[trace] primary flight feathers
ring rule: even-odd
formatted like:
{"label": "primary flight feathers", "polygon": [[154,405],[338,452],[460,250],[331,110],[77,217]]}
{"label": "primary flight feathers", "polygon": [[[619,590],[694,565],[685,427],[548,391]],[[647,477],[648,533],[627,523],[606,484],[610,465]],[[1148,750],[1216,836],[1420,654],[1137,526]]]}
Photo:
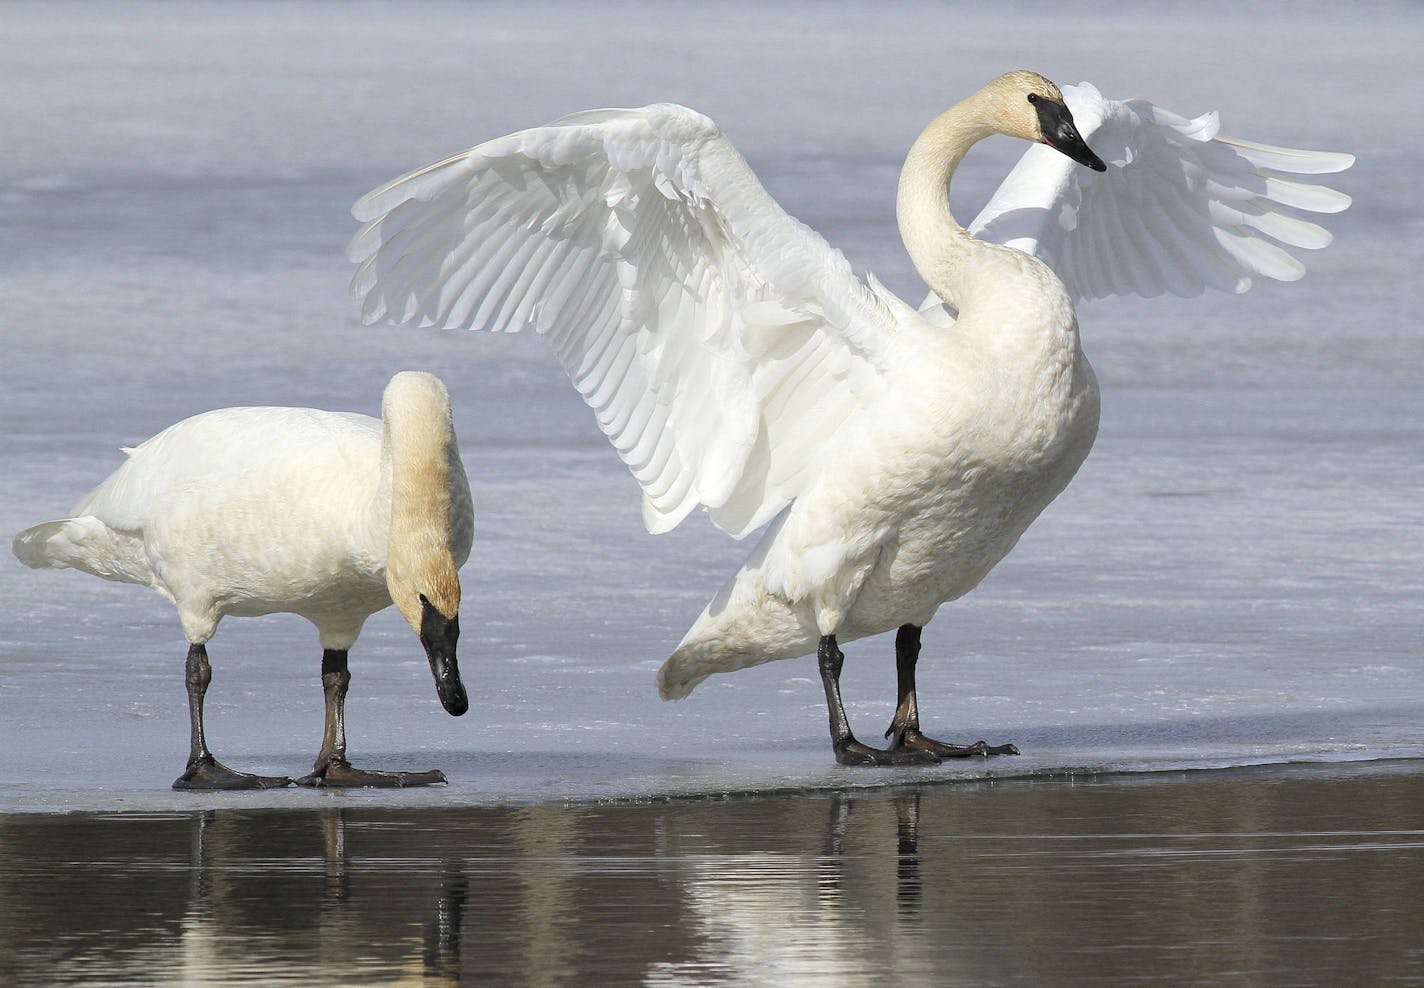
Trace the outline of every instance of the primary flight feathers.
{"label": "primary flight feathers", "polygon": [[1280,148],[1220,136],[1217,112],[1188,119],[1144,100],[1118,101],[1104,98],[1090,83],[1064,87],[1063,94],[1083,135],[1110,166],[1105,173],[1085,171],[1047,147],[1031,146],[969,227],[977,237],[1026,250],[1049,263],[1077,300],[1117,295],[1199,295],[1209,288],[1233,292],[1247,291],[1256,276],[1294,282],[1306,271],[1292,250],[1323,248],[1332,238],[1324,228],[1301,217],[1298,212],[1335,213],[1348,207],[1351,197],[1323,185],[1317,176],[1340,172],[1354,164],[1350,154]]}

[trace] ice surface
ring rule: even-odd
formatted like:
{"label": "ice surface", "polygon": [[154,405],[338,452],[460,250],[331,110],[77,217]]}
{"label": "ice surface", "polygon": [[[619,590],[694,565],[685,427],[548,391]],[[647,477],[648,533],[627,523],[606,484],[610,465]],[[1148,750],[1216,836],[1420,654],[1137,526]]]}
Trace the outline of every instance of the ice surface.
{"label": "ice surface", "polygon": [[[441,712],[418,645],[393,611],[374,617],[352,655],[351,754],[359,764],[446,769],[451,788],[407,793],[180,796],[168,789],[186,754],[183,641],[170,607],[141,589],[0,562],[0,810],[307,804],[332,798],[409,804],[649,797],[1084,769],[1132,770],[1423,755],[1424,339],[1420,324],[1424,215],[1418,181],[1424,96],[1408,84],[1424,33],[1424,9],[1380,5],[1367,18],[1327,5],[1041,4],[1003,12],[972,5],[205,4],[58,4],[6,5],[0,49],[0,464],[0,534],[60,515],[119,462],[119,450],[198,410],[236,404],[300,404],[375,412],[385,379],[398,368],[428,368],[449,383],[477,504],[478,540],[465,576],[462,660],[473,709],[458,721]],[[954,740],[1015,740],[1024,756],[899,772],[841,770],[831,763],[814,660],[793,660],[714,679],[681,704],[657,700],[653,672],[745,550],[698,519],[656,539],[641,531],[636,489],[538,339],[359,327],[346,292],[350,202],[377,183],[449,151],[577,109],[672,99],[717,118],[785,206],[912,300],[922,292],[895,234],[892,197],[899,160],[920,125],[1000,70],[1022,66],[1194,114],[1217,107],[1228,135],[1359,154],[1340,185],[1357,199],[1303,282],[1232,297],[1087,304],[1079,317],[1105,392],[1101,439],[1078,478],[975,594],[944,609],[927,631],[920,693],[927,730]],[[298,774],[316,752],[321,720],[317,641],[300,618],[229,620],[213,643],[208,735],[218,755],[241,769]],[[890,720],[894,685],[889,641],[851,644],[844,681],[853,724],[868,741]],[[997,140],[969,158],[954,189],[960,215],[972,215],[1018,150]]]}

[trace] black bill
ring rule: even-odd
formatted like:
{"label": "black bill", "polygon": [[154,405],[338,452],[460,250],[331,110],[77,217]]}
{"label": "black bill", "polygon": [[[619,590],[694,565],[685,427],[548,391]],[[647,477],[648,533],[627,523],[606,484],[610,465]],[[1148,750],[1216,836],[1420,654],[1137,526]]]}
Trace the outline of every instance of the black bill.
{"label": "black bill", "polygon": [[1106,171],[1106,165],[1088,146],[1080,134],[1066,105],[1058,101],[1040,97],[1030,97],[1037,111],[1044,143],[1078,163],[1100,172]]}
{"label": "black bill", "polygon": [[445,710],[453,716],[463,715],[468,709],[468,698],[460,677],[456,655],[456,645],[459,634],[458,615],[447,619],[422,594],[420,598],[423,610],[420,639],[428,657],[438,696]]}

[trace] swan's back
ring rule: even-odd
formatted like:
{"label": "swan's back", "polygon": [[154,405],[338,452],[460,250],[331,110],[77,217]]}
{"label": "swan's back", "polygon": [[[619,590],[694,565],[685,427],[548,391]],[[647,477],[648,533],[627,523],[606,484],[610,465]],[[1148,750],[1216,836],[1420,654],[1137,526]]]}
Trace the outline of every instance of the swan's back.
{"label": "swan's back", "polygon": [[302,585],[320,585],[357,558],[370,557],[368,565],[378,569],[384,552],[382,519],[370,511],[379,487],[381,424],[368,416],[300,408],[249,407],[216,410],[177,423],[128,452],[128,459],[75,507],[72,517],[33,527],[15,538],[15,555],[31,567],[76,568],[104,578],[148,585],[176,601],[188,596],[232,601],[227,613],[266,613],[256,601],[272,604]]}
{"label": "swan's back", "polygon": [[381,424],[370,416],[305,408],[237,407],[210,411],[177,423],[127,452],[128,460],[74,508],[73,515],[91,514],[122,530],[135,530],[172,515],[175,509],[187,504],[192,511],[218,500],[294,497],[326,486],[323,477],[344,481],[330,487],[348,490],[352,480],[368,477],[373,488],[378,476]]}

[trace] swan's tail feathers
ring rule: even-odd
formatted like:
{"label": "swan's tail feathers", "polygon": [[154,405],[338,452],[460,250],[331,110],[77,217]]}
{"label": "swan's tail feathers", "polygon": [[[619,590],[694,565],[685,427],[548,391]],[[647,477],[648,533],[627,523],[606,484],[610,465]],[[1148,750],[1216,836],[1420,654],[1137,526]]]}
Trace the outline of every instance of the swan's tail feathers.
{"label": "swan's tail feathers", "polygon": [[115,531],[93,516],[83,515],[77,517],[49,521],[22,531],[13,539],[12,552],[28,567],[56,569],[75,568],[105,579],[148,585],[152,583],[152,572],[140,540],[131,535]]}
{"label": "swan's tail feathers", "polygon": [[787,656],[767,653],[760,650],[737,649],[733,647],[721,647],[710,641],[689,642],[685,640],[664,663],[657,675],[657,686],[662,700],[677,700],[685,698],[712,673],[728,672],[757,665]]}
{"label": "swan's tail feathers", "polygon": [[666,701],[683,699],[704,680],[709,673],[698,674],[692,670],[697,664],[680,648],[669,658],[659,670],[657,676],[657,688],[662,699]]}
{"label": "swan's tail feathers", "polygon": [[67,568],[72,564],[67,561],[70,540],[66,532],[77,519],[63,519],[43,523],[19,533],[12,542],[12,550],[17,559],[30,568]]}
{"label": "swan's tail feathers", "polygon": [[733,671],[777,660],[802,656],[815,651],[819,635],[814,620],[777,598],[763,597],[752,603],[734,590],[729,595],[726,591],[710,604],[657,673],[657,686],[663,700],[683,699],[711,674]]}

